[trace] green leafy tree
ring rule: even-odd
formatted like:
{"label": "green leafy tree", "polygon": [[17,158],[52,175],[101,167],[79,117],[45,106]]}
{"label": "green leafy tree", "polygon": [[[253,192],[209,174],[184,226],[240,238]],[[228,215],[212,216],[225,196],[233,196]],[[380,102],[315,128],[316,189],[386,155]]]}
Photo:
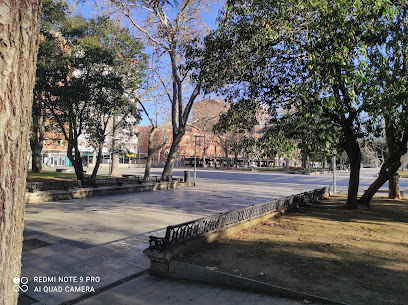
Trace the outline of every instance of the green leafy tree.
{"label": "green leafy tree", "polygon": [[230,149],[235,155],[234,165],[237,166],[237,158],[239,153],[241,153],[247,158],[250,153],[252,152],[255,145],[255,139],[249,135],[257,123],[258,123],[256,119],[257,104],[249,100],[243,100],[236,103],[231,103],[226,113],[221,113],[218,122],[213,127],[214,134],[218,136],[219,139],[218,143],[223,149],[227,164],[227,168],[230,168],[229,155]]}
{"label": "green leafy tree", "polygon": [[377,178],[370,186],[360,199],[361,205],[368,207],[371,199],[380,187],[396,173],[401,165],[401,159],[407,153],[408,135],[408,93],[407,89],[408,81],[408,20],[407,16],[408,12],[408,7],[405,2],[391,1],[391,5],[387,11],[385,11],[381,20],[381,25],[373,29],[377,34],[375,37],[376,44],[368,50],[371,82],[377,85],[367,92],[367,99],[370,103],[370,113],[373,122],[372,129],[377,136],[383,134],[386,144],[386,152],[383,164]]}
{"label": "green leafy tree", "polygon": [[258,149],[260,157],[275,158],[276,156],[285,157],[289,158],[294,152],[296,148],[296,145],[294,141],[287,137],[286,133],[280,128],[269,127],[264,130],[262,135],[256,142],[256,146]]}
{"label": "green leafy tree", "polygon": [[[95,178],[102,156],[103,143],[107,135],[108,126],[112,121],[114,116],[122,116],[122,123],[130,117],[137,121],[138,117],[137,107],[132,102],[135,98],[137,85],[140,81],[142,66],[144,57],[140,51],[142,46],[134,38],[127,29],[122,29],[107,18],[100,17],[90,21],[78,16],[67,20],[60,32],[66,41],[65,55],[67,59],[68,74],[59,87],[54,98],[47,103],[48,108],[68,144],[67,156],[74,167],[78,180],[84,179],[82,160],[79,148],[79,137],[84,134],[98,149],[97,163],[92,174]],[[119,127],[117,120],[111,130]]]}
{"label": "green leafy tree", "polygon": [[361,158],[359,139],[365,136],[365,130],[362,126],[368,106],[363,93],[371,84],[366,82],[367,64],[365,60],[367,47],[373,43],[373,24],[381,19],[386,3],[381,1],[291,1],[253,1],[228,1],[220,20],[218,30],[207,37],[205,50],[200,63],[212,72],[208,74],[204,86],[210,91],[216,89],[237,99],[247,99],[268,103],[271,107],[273,115],[278,116],[278,108],[283,105],[291,109],[306,109],[309,116],[319,116],[329,119],[331,124],[339,131],[339,146],[346,151],[350,161],[350,175],[346,208],[357,208]]}
{"label": "green leafy tree", "polygon": [[42,151],[44,138],[44,134],[52,124],[49,124],[50,117],[46,110],[45,102],[53,99],[55,92],[59,86],[60,82],[64,81],[68,71],[67,64],[67,60],[65,56],[65,52],[62,47],[63,42],[59,33],[60,28],[69,12],[67,3],[63,1],[45,0],[43,6],[39,38],[39,48],[37,60],[36,79],[34,90],[34,95],[32,113],[32,132],[30,136],[30,143],[32,155],[32,172],[42,172]]}
{"label": "green leafy tree", "polygon": [[339,128],[332,124],[328,117],[312,115],[304,108],[295,110],[295,112],[290,112],[275,120],[273,126],[292,143],[296,143],[296,147],[301,151],[302,165],[303,168],[307,167],[306,164],[309,156],[312,160],[322,161],[336,154],[339,149],[338,144],[341,131]]}

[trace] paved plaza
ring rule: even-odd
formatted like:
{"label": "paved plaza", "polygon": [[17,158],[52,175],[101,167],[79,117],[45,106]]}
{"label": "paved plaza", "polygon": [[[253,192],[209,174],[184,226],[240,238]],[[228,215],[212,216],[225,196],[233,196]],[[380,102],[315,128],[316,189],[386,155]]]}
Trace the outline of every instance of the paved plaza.
{"label": "paved plaza", "polygon": [[[156,279],[146,274],[149,264],[148,258],[141,252],[148,246],[149,235],[163,236],[167,225],[179,223],[222,212],[232,210],[332,184],[332,175],[303,176],[275,172],[267,173],[226,171],[203,169],[197,172],[197,183],[195,187],[149,192],[135,193],[26,205],[24,238],[50,243],[48,246],[23,252],[22,265],[22,275],[29,279],[25,300],[21,299],[20,304],[60,304],[72,300],[80,304],[263,304],[299,304],[298,302],[257,294],[192,283]],[[91,282],[64,283],[64,285],[91,287],[97,291],[102,288],[102,292],[83,299],[78,299],[85,292],[65,291],[44,291],[44,286],[55,286],[55,283],[38,283],[41,277],[73,276],[98,279]],[[361,191],[368,186],[376,174],[371,170],[362,170]],[[337,177],[338,192],[347,190],[348,173],[339,173]],[[142,169],[127,169],[122,169],[122,173],[141,173]],[[183,176],[184,169],[175,169],[174,176]],[[405,191],[408,184],[401,180],[401,189]],[[160,169],[153,169],[153,174],[160,174]],[[41,287],[41,291],[34,291],[34,287]]]}

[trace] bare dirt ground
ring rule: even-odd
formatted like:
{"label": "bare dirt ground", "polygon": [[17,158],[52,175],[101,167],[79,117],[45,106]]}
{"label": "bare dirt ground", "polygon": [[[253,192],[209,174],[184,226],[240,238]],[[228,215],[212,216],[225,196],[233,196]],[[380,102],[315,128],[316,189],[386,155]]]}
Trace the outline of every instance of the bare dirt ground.
{"label": "bare dirt ground", "polygon": [[324,200],[310,208],[304,208],[277,218],[272,218],[261,224],[242,231],[238,235],[215,242],[181,259],[186,262],[253,279],[350,304],[408,304],[408,200],[389,200],[385,198],[373,198],[371,210],[365,211],[359,210],[353,211],[342,209],[346,197],[336,196]]}

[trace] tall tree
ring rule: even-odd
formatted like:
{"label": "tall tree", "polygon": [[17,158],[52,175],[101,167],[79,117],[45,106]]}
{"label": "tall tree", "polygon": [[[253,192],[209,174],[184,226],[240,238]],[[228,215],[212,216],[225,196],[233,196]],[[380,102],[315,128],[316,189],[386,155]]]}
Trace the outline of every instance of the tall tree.
{"label": "tall tree", "polygon": [[173,131],[172,142],[162,175],[162,180],[168,180],[172,174],[176,154],[180,143],[186,131],[187,123],[193,104],[201,89],[201,76],[196,77],[193,83],[191,77],[191,70],[184,65],[184,57],[186,48],[190,45],[197,43],[206,31],[200,13],[207,9],[209,1],[200,0],[166,1],[159,0],[145,1],[111,0],[110,3],[122,13],[145,40],[151,46],[160,54],[162,73],[172,76],[166,90],[170,93],[169,97],[171,105],[171,118]]}
{"label": "tall tree", "polygon": [[[143,179],[148,180],[150,177],[150,173],[154,154],[162,149],[164,145],[168,143],[170,137],[166,136],[158,137],[157,132],[161,131],[162,134],[169,125],[169,122],[159,125],[159,116],[166,116],[166,97],[170,98],[170,94],[166,85],[166,82],[171,78],[167,75],[164,79],[160,72],[160,66],[156,66],[157,62],[157,55],[155,51],[155,46],[153,46],[153,50],[150,57],[145,79],[138,93],[138,102],[149,121],[151,126],[147,140],[147,155],[144,175]],[[147,105],[153,100],[155,106],[149,109]],[[141,139],[138,137],[139,144]],[[136,153],[140,154],[140,150]]]}
{"label": "tall tree", "polygon": [[258,105],[252,101],[248,100],[241,100],[236,103],[231,103],[226,113],[220,113],[218,122],[213,127],[214,134],[218,136],[219,140],[216,141],[223,150],[227,164],[227,168],[230,168],[229,153],[231,150],[235,156],[235,167],[237,167],[237,157],[240,152],[247,158],[249,153],[252,151],[255,145],[255,139],[250,136],[249,134],[257,123],[256,117],[257,107]]}
{"label": "tall tree", "polygon": [[79,140],[81,135],[86,135],[95,145],[98,149],[97,163],[92,174],[95,178],[102,156],[103,143],[107,134],[107,129],[113,117],[121,115],[121,122],[116,123],[112,130],[119,128],[119,123],[123,124],[131,116],[138,118],[136,106],[130,102],[135,99],[137,85],[140,81],[144,57],[140,52],[141,44],[132,38],[130,32],[126,29],[119,27],[107,18],[98,18],[94,20],[86,20],[81,17],[77,16],[68,20],[61,31],[66,43],[64,55],[67,59],[68,74],[60,84],[56,93],[47,103],[47,108],[52,114],[68,144],[67,155],[75,170],[78,179],[83,181],[84,177],[81,153],[79,149]]}
{"label": "tall tree", "polygon": [[67,75],[67,69],[66,60],[64,60],[64,51],[62,48],[63,43],[59,34],[59,30],[61,25],[69,13],[67,3],[63,1],[45,0],[43,4],[40,32],[39,52],[38,54],[36,74],[36,83],[34,89],[34,95],[32,111],[32,132],[30,138],[30,143],[32,155],[32,172],[42,172],[42,152],[44,137],[47,126],[50,126],[49,121],[50,117],[46,110],[45,103],[46,99],[52,99],[56,90]]}
{"label": "tall tree", "polygon": [[361,58],[365,56],[365,51],[372,40],[373,23],[381,18],[383,11],[383,1],[301,1],[297,0],[281,1],[268,1],[252,0],[228,2],[219,24],[219,29],[207,38],[205,55],[203,62],[212,73],[207,75],[206,89],[221,88],[235,99],[249,99],[268,103],[272,110],[278,110],[280,106],[285,104],[294,109],[306,109],[310,116],[315,115],[325,116],[341,131],[339,144],[347,152],[350,162],[350,175],[346,208],[358,208],[357,196],[358,192],[361,158],[361,153],[358,139],[364,136],[362,125],[367,105],[362,93],[366,86],[366,64]]}
{"label": "tall tree", "polygon": [[31,121],[31,110],[33,98],[33,90],[35,79],[35,73],[41,5],[41,1],[10,1],[6,0],[0,2],[0,41],[1,45],[0,50],[0,274],[0,304],[17,304],[18,292],[13,290],[13,279],[20,276],[21,268],[21,256],[23,236],[25,199],[26,173],[26,166],[29,143],[29,136]]}
{"label": "tall tree", "polygon": [[[296,142],[296,147],[301,150],[302,166],[305,169],[308,158],[313,160],[326,159],[336,154],[339,149],[338,145],[341,132],[338,126],[332,124],[330,118],[320,115],[311,115],[307,109],[301,108],[294,111],[289,111],[284,115],[274,120],[270,130],[274,136],[271,140],[276,143],[273,147],[277,144],[278,149],[281,145],[285,152],[285,146],[289,144],[286,140],[290,139],[292,144]],[[277,137],[274,135],[281,135]],[[261,141],[266,143],[268,141]]]}
{"label": "tall tree", "polygon": [[383,15],[378,26],[373,29],[378,34],[373,37],[376,43],[373,47],[368,50],[369,56],[369,60],[368,64],[371,69],[371,81],[377,85],[367,92],[367,98],[370,102],[370,113],[377,128],[373,128],[378,134],[383,130],[384,132],[387,151],[386,157],[377,177],[360,199],[361,206],[369,207],[369,203],[371,199],[381,186],[395,174],[401,165],[401,158],[407,153],[408,137],[408,92],[407,88],[408,82],[408,6],[406,2],[395,1],[391,1],[391,6]]}

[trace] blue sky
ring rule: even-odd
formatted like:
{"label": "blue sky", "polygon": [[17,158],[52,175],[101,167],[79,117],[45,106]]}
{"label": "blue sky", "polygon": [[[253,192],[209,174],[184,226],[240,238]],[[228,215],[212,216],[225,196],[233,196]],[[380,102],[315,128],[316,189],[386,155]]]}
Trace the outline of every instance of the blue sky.
{"label": "blue sky", "polygon": [[[216,29],[216,20],[218,16],[218,11],[221,9],[225,2],[226,1],[222,0],[217,3],[213,3],[211,12],[205,12],[201,14],[203,20],[209,27],[212,30]],[[78,13],[82,15],[87,18],[91,18],[97,14],[91,6],[83,2],[78,4],[72,4],[76,1],[70,0],[68,1],[72,7],[75,7],[74,14]],[[150,124],[146,116],[142,112],[142,119],[139,125],[145,126]],[[147,54],[149,53],[148,49],[144,49]],[[146,105],[148,109],[152,106]],[[197,100],[201,99],[200,95]]]}
{"label": "blue sky", "polygon": [[[218,10],[221,9],[225,2],[226,1],[222,0],[218,3],[214,4],[214,11],[210,12],[206,12],[201,14],[205,23],[212,29],[216,29],[216,19],[218,15]],[[85,17],[90,17],[94,16],[95,13],[92,7],[83,2],[74,5],[76,8],[75,13],[79,13],[83,15]],[[68,4],[72,5],[75,1],[71,0],[68,0]]]}

